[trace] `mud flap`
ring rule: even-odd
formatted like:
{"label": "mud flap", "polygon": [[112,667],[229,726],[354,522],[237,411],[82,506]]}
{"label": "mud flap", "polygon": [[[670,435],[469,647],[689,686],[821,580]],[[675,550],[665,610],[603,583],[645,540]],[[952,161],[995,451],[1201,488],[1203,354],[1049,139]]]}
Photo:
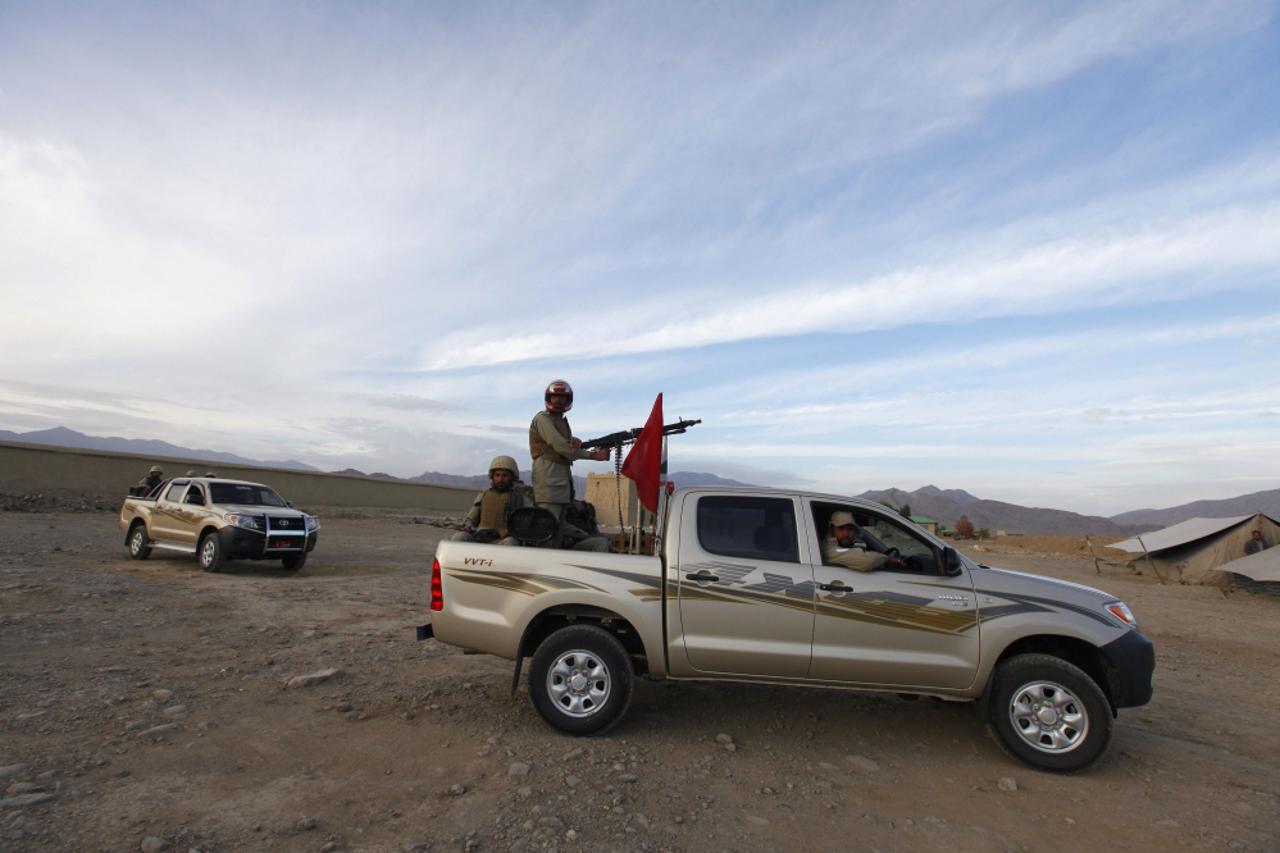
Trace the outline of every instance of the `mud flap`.
{"label": "mud flap", "polygon": [[423,641],[428,639],[432,639],[434,635],[433,630],[433,624],[428,624],[416,627],[416,639],[419,641]]}
{"label": "mud flap", "polygon": [[523,656],[516,657],[511,686],[511,698],[515,699],[522,670]]}

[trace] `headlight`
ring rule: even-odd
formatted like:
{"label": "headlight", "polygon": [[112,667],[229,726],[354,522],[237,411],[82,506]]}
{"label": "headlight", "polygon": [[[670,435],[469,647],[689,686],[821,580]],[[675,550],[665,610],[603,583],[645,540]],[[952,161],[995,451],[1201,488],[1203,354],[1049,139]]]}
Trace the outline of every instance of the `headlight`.
{"label": "headlight", "polygon": [[312,516],[304,515],[306,531],[311,531],[318,530],[320,525],[319,524],[318,518]]}
{"label": "headlight", "polygon": [[250,515],[232,513],[225,516],[226,520],[231,524],[237,527],[251,530],[260,531],[264,529],[261,517]]}
{"label": "headlight", "polygon": [[1119,621],[1128,627],[1137,628],[1137,624],[1136,619],[1128,607],[1122,602],[1116,600],[1105,605],[1104,609],[1111,615]]}

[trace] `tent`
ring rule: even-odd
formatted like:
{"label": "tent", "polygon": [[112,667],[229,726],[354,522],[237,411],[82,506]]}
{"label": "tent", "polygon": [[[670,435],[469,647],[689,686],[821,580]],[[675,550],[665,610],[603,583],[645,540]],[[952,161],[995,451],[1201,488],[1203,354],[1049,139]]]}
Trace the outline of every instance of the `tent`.
{"label": "tent", "polygon": [[[1150,563],[1163,577],[1194,583],[1216,583],[1222,581],[1224,572],[1254,576],[1240,568],[1268,574],[1269,568],[1280,561],[1280,522],[1262,513],[1225,518],[1193,518],[1164,529],[1147,533],[1109,546],[1135,555],[1129,563]],[[1255,529],[1260,531],[1268,549],[1255,556],[1267,558],[1254,563],[1245,561],[1245,544]],[[1253,578],[1257,580],[1280,580],[1280,570],[1272,576]]]}

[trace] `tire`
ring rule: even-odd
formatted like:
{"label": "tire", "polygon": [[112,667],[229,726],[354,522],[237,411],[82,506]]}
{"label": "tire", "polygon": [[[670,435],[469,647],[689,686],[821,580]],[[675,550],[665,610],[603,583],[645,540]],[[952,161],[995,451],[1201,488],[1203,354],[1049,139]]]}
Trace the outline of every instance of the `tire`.
{"label": "tire", "polygon": [[295,555],[292,555],[282,558],[282,563],[284,570],[292,572],[296,572],[302,569],[306,563],[308,555],[305,550]]}
{"label": "tire", "polygon": [[214,573],[219,572],[224,568],[226,561],[219,537],[216,532],[207,532],[201,539],[197,548],[197,556],[200,567],[203,571]]}
{"label": "tire", "polygon": [[1087,673],[1068,661],[1046,654],[1026,654],[1011,658],[998,666],[992,681],[988,726],[997,742],[1009,755],[1037,769],[1067,773],[1085,769],[1097,761],[1110,745],[1114,730],[1112,709],[1102,689]]}
{"label": "tire", "polygon": [[150,555],[152,550],[144,522],[139,521],[132,526],[126,539],[126,547],[131,558],[137,560],[146,560]]}
{"label": "tire", "polygon": [[617,638],[595,625],[573,625],[556,630],[540,644],[534,654],[529,674],[529,692],[533,706],[544,720],[557,729],[575,735],[601,734],[617,723],[625,713],[632,699],[634,678],[629,656]]}

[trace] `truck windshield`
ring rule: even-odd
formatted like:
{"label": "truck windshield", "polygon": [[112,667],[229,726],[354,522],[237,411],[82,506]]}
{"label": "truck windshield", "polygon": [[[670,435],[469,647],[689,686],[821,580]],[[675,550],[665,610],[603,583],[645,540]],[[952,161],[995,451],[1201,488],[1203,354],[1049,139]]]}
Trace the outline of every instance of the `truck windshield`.
{"label": "truck windshield", "polygon": [[210,484],[212,503],[216,505],[234,504],[239,505],[257,505],[277,507],[287,507],[286,502],[269,487],[258,485],[238,483],[219,483],[215,482]]}

